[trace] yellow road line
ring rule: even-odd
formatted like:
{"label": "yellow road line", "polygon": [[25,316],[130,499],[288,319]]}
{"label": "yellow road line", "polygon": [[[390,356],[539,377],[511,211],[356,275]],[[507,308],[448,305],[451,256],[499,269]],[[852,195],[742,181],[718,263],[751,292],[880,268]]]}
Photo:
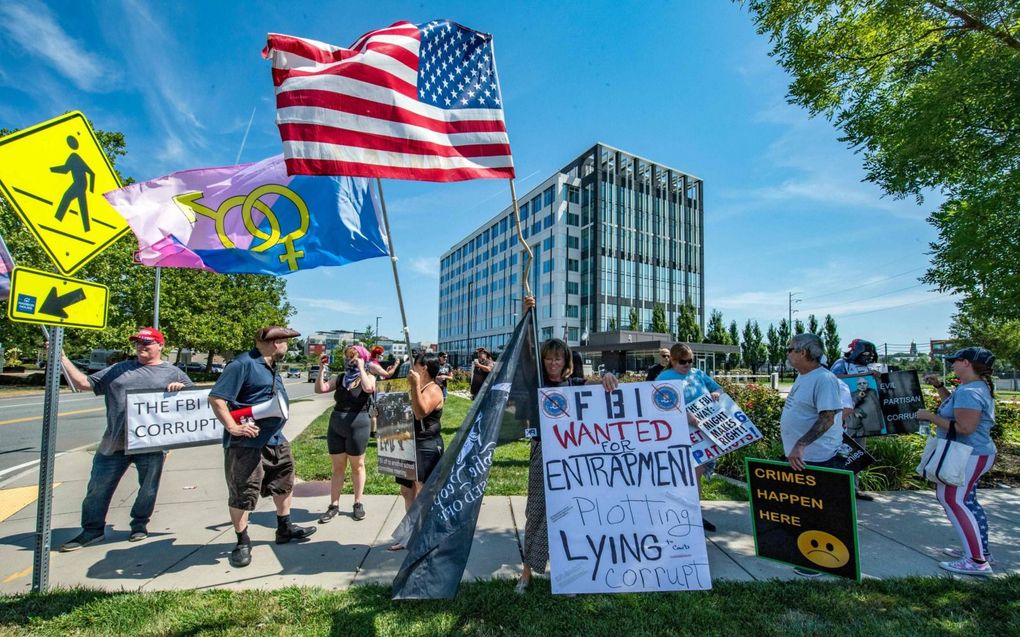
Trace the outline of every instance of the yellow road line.
{"label": "yellow road line", "polygon": [[12,582],[31,573],[33,568],[34,567],[30,566],[20,571],[12,574],[5,578],[2,583],[6,584]]}
{"label": "yellow road line", "polygon": [[[38,486],[32,485],[33,486],[20,487],[0,490],[0,522],[2,522],[33,502],[35,501],[38,495]],[[55,488],[61,483],[54,483]]]}
{"label": "yellow road line", "polygon": [[[12,419],[4,421],[0,421],[0,426],[35,421],[42,421],[42,416],[34,416],[30,417],[25,417],[16,419]],[[99,411],[103,411],[106,407],[98,407],[94,408],[84,409],[58,413],[58,417],[77,415],[87,413],[91,413]]]}

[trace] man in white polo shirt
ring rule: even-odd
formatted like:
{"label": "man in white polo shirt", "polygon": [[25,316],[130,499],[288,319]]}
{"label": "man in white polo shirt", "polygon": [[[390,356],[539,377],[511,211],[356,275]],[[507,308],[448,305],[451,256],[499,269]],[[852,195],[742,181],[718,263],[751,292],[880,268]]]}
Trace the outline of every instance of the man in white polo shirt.
{"label": "man in white polo shirt", "polygon": [[781,433],[785,453],[792,468],[800,472],[806,464],[821,466],[836,467],[842,462],[842,458],[836,458],[836,452],[842,441],[842,405],[839,379],[819,363],[824,350],[821,339],[812,333],[793,335],[787,349],[789,362],[798,371],[798,376],[786,400],[781,416]]}

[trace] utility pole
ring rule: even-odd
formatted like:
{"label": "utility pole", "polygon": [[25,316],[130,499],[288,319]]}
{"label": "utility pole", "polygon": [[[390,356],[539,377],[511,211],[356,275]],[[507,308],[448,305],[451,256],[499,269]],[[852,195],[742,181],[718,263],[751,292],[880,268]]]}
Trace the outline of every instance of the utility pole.
{"label": "utility pole", "polygon": [[795,333],[793,323],[792,315],[798,311],[793,308],[794,303],[799,303],[803,300],[793,298],[800,295],[796,293],[790,292],[788,294],[788,325],[792,336]]}
{"label": "utility pole", "polygon": [[379,337],[379,321],[381,317],[377,315],[376,319],[375,334],[376,339],[380,338]]}

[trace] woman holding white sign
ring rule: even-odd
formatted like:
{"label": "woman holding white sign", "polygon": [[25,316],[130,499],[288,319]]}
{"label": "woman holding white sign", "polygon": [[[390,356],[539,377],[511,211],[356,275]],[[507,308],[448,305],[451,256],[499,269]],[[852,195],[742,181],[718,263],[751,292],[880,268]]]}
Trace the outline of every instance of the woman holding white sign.
{"label": "woman holding white sign", "polygon": [[[523,594],[530,584],[533,572],[543,573],[549,560],[548,530],[545,504],[544,477],[544,465],[541,446],[540,427],[530,428],[531,447],[528,478],[528,489],[525,514],[526,518],[523,554],[523,572],[515,588],[516,593]],[[542,371],[541,386],[546,388],[587,384],[583,378],[572,377],[573,359],[568,345],[560,339],[550,339],[541,345]],[[606,373],[600,382],[607,392],[615,390],[619,383],[614,374]],[[525,311],[535,308],[534,297],[526,297],[524,303]]]}
{"label": "woman holding white sign", "polygon": [[328,356],[322,356],[320,372],[315,385],[315,393],[334,392],[335,406],[331,415],[327,435],[327,445],[332,464],[330,503],[318,521],[321,525],[327,523],[339,514],[339,501],[343,488],[347,464],[350,463],[354,495],[352,517],[359,521],[367,517],[362,502],[366,474],[364,453],[367,447],[371,428],[369,409],[371,404],[370,399],[376,388],[376,379],[368,370],[369,353],[363,346],[349,346],[344,352],[345,370],[329,380],[324,379],[328,369]]}
{"label": "woman holding white sign", "polygon": [[[685,343],[677,343],[670,348],[670,358],[671,366],[657,375],[656,381],[673,380],[680,380],[684,382],[684,405],[691,405],[699,396],[707,394],[715,401],[719,400],[722,390],[721,386],[702,370],[693,367],[694,357],[692,349]],[[697,485],[700,498],[702,488],[701,483],[702,476],[707,473],[711,475],[714,470],[716,463],[714,459],[696,467]],[[715,525],[702,517],[703,530],[711,532],[717,531]],[[688,421],[692,427],[697,426],[698,420],[688,411]]]}
{"label": "woman holding white sign", "polygon": [[960,574],[992,576],[991,559],[988,550],[988,521],[983,509],[976,499],[977,484],[980,477],[989,471],[994,462],[997,449],[990,435],[995,416],[994,387],[991,376],[995,356],[987,348],[967,347],[946,358],[961,383],[952,394],[936,375],[927,375],[924,380],[935,387],[941,401],[936,413],[923,409],[914,413],[917,419],[931,422],[936,426],[938,438],[946,438],[951,428],[957,433],[956,441],[973,448],[967,464],[963,487],[936,483],[936,494],[957,534],[964,549],[948,548],[943,552],[959,559],[940,563],[940,568]]}

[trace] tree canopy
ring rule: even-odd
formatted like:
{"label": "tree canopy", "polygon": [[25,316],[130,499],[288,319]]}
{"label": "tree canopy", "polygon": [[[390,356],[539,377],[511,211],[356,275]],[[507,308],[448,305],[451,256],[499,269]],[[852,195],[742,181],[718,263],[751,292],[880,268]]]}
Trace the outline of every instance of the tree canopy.
{"label": "tree canopy", "polygon": [[819,0],[745,0],[759,31],[772,40],[772,54],[793,77],[787,99],[831,120],[843,131],[842,140],[862,154],[867,178],[895,197],[913,197],[921,202],[926,192],[936,192],[946,199],[929,220],[938,230],[939,240],[931,245],[934,260],[924,279],[942,291],[964,294],[964,305],[984,314],[1008,320],[1020,318],[1020,273],[1015,266],[1020,236],[1020,4],[1013,0],[872,0],[835,2]]}

